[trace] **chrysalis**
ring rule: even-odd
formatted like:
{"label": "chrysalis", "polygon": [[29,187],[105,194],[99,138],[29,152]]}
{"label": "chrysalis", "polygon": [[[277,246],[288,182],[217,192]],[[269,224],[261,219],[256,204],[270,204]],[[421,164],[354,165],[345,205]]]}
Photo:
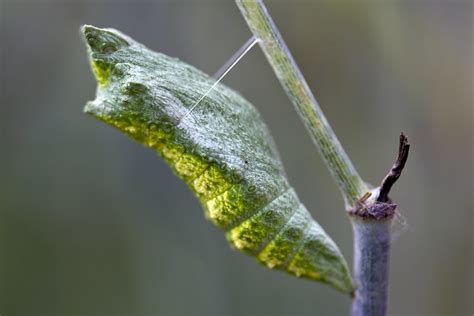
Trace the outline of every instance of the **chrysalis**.
{"label": "chrysalis", "polygon": [[238,93],[220,84],[208,94],[192,112],[187,112],[213,84],[213,79],[186,63],[152,51],[117,31],[84,26],[83,31],[89,49],[92,68],[99,83],[95,100],[88,103],[85,108],[86,112],[124,132],[139,142],[154,149],[163,157],[178,176],[184,180],[202,203],[207,218],[226,231],[227,240],[236,248],[257,257],[258,261],[269,267],[284,270],[295,275],[324,282],[347,294],[353,290],[353,284],[345,261],[334,242],[312,218],[288,182],[280,159],[270,134],[256,109]]}

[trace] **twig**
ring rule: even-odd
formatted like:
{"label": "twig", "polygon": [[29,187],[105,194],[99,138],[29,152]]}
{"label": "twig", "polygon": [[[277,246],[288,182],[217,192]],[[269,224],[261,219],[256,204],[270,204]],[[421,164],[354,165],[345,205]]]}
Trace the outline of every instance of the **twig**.
{"label": "twig", "polygon": [[401,132],[400,138],[398,158],[387,175],[383,180],[381,184],[379,194],[377,198],[377,202],[385,202],[389,201],[388,195],[393,185],[399,178],[407,160],[409,152],[410,145],[408,142],[408,138]]}
{"label": "twig", "polygon": [[391,224],[396,207],[388,195],[393,185],[399,178],[407,160],[410,146],[407,137],[402,133],[400,137],[399,150],[397,159],[380,186],[378,196],[372,200],[368,200],[370,196],[364,195],[349,212],[354,233],[354,277],[357,288],[354,294],[352,305],[352,316],[381,316],[386,315],[388,297],[389,263],[391,240]]}
{"label": "twig", "polygon": [[263,50],[276,75],[304,123],[311,137],[326,163],[331,173],[335,179],[344,197],[347,207],[351,206],[365,193],[369,190],[367,186],[357,172],[341,145],[324,115],[285,43],[283,39],[261,0],[235,0],[255,37],[260,40],[259,44]]}

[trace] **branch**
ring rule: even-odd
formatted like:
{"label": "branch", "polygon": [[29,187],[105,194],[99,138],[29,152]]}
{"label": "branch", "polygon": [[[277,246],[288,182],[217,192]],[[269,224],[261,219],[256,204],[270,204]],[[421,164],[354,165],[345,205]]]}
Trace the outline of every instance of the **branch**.
{"label": "branch", "polygon": [[372,194],[355,169],[334,133],[307,84],[303,76],[261,0],[235,0],[255,37],[259,39],[259,43],[267,59],[271,65],[276,75],[304,123],[313,141],[316,145],[343,194],[351,219],[354,232],[354,275],[357,287],[353,295],[352,316],[382,316],[386,314],[388,295],[388,279],[390,247],[390,226],[396,206],[388,197],[391,188],[399,177],[408,157],[409,147],[407,138],[402,134],[400,138],[399,155],[397,160],[383,181],[378,191],[378,195],[371,198]]}
{"label": "branch", "polygon": [[391,217],[378,220],[356,216],[352,216],[351,221],[354,233],[354,279],[357,287],[353,297],[351,316],[382,316],[386,315],[388,297],[389,265],[391,237],[390,231],[391,223]]}
{"label": "branch", "polygon": [[407,160],[410,146],[407,138],[402,132],[400,136],[399,151],[397,159],[380,186],[378,196],[369,201],[371,194],[367,194],[357,201],[354,206],[349,212],[354,233],[354,278],[357,286],[352,303],[352,316],[381,316],[386,315],[388,298],[389,264],[391,237],[390,229],[393,216],[395,212],[396,206],[388,196],[393,185],[399,178]]}
{"label": "branch", "polygon": [[276,75],[304,123],[312,139],[343,194],[347,207],[353,206],[360,197],[369,190],[367,186],[357,172],[341,145],[329,124],[286,45],[283,39],[261,0],[235,0],[254,36],[260,40],[259,44],[272,67]]}

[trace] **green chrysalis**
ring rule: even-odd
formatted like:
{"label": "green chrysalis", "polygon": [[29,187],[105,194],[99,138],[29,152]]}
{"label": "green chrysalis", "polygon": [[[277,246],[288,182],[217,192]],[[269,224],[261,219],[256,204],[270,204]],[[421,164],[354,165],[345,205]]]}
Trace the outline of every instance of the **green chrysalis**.
{"label": "green chrysalis", "polygon": [[212,78],[188,64],[153,51],[115,30],[84,26],[83,31],[89,49],[92,68],[98,82],[96,100],[86,103],[86,112],[124,132],[139,142],[154,149],[163,157],[178,176],[184,180],[202,203],[207,218],[226,231],[227,240],[236,248],[257,257],[258,261],[269,267],[284,270],[295,275],[324,282],[345,293],[350,293],[353,289],[352,281],[345,261],[334,242],[314,220],[289,184],[271,135],[256,109],[240,95],[231,89],[219,83],[190,114],[189,110],[215,82]]}

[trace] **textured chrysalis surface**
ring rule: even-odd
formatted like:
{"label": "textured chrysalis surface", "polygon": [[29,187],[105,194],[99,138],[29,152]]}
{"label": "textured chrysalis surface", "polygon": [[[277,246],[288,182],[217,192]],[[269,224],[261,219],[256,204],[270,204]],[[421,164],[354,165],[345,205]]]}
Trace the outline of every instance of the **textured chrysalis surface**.
{"label": "textured chrysalis surface", "polygon": [[220,84],[210,91],[194,109],[193,107],[215,82],[212,78],[188,64],[153,51],[115,30],[84,26],[83,31],[89,49],[92,68],[98,82],[96,100],[86,103],[86,112],[124,132],[139,142],[157,151],[168,163],[173,170],[191,189],[202,203],[207,218],[226,232],[227,239],[236,248],[254,256],[262,263],[271,268],[284,270],[294,275],[324,282],[343,292],[349,293],[354,289],[345,261],[336,245],[311,216],[287,181],[282,164],[270,134],[256,109],[238,93]]}

